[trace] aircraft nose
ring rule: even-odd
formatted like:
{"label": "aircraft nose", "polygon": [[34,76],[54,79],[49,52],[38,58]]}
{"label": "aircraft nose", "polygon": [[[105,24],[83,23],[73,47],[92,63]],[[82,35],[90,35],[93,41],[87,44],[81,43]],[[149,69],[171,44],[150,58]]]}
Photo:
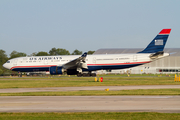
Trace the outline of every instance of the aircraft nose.
{"label": "aircraft nose", "polygon": [[5,62],[3,65],[4,68],[9,69],[7,64]]}

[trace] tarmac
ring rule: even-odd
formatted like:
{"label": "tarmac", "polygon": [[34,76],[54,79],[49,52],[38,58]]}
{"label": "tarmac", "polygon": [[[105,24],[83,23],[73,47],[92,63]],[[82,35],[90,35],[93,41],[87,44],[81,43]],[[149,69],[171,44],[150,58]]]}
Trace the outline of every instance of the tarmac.
{"label": "tarmac", "polygon": [[[0,96],[0,112],[155,112],[176,113],[180,113],[180,96]],[[180,85],[143,85],[139,86],[104,86],[82,87],[63,87],[41,88],[16,88],[4,89],[0,89],[0,93],[4,93],[27,92],[33,92],[54,91],[61,91],[96,90],[104,90],[108,88],[110,89],[108,90],[120,90],[143,89],[167,89],[180,88]]]}
{"label": "tarmac", "polygon": [[0,96],[0,112],[154,112],[173,113],[180,113],[180,96]]}

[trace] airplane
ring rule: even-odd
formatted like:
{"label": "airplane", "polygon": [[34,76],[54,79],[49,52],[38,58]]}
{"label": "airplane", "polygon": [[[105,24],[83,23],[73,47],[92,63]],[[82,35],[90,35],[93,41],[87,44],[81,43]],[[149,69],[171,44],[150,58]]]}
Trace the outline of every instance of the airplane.
{"label": "airplane", "polygon": [[13,71],[24,72],[48,71],[49,71],[51,75],[57,75],[62,74],[65,72],[69,75],[77,75],[78,77],[85,76],[96,76],[96,73],[93,72],[99,70],[103,70],[122,69],[129,68],[145,64],[164,57],[169,56],[169,53],[164,53],[164,51],[163,51],[169,35],[171,31],[171,29],[164,29],[159,32],[159,33],[150,43],[144,50],[137,53],[127,54],[113,54],[87,55],[87,52],[83,53],[81,56],[77,55],[69,55],[47,56],[42,56],[22,57],[14,58],[9,60],[4,64],[3,65],[4,68],[9,69]]}

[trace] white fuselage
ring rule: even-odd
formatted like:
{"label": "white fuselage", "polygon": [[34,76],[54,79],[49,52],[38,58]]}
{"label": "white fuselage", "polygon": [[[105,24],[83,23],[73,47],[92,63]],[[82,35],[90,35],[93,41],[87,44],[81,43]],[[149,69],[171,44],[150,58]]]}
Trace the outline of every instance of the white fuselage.
{"label": "white fuselage", "polygon": [[[84,69],[84,71],[92,71],[104,69],[121,69],[128,68],[144,64],[153,61],[149,56],[151,55],[148,53],[139,53],[137,54],[112,54],[92,55],[87,55],[86,59],[85,60],[85,64],[87,64],[88,69]],[[6,62],[3,66],[4,67],[11,70],[23,72],[42,71],[49,71],[49,67],[54,66],[62,66],[67,63],[81,56],[77,55],[60,55],[58,56],[41,56],[23,57],[15,58],[10,60]],[[164,53],[163,56],[157,58],[161,58],[169,55],[168,53]]]}

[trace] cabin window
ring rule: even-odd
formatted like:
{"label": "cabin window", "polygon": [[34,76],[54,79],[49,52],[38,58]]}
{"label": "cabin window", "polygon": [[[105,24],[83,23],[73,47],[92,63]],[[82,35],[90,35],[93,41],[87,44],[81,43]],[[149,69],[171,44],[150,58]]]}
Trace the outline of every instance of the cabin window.
{"label": "cabin window", "polygon": [[7,63],[10,63],[10,61],[7,61]]}

